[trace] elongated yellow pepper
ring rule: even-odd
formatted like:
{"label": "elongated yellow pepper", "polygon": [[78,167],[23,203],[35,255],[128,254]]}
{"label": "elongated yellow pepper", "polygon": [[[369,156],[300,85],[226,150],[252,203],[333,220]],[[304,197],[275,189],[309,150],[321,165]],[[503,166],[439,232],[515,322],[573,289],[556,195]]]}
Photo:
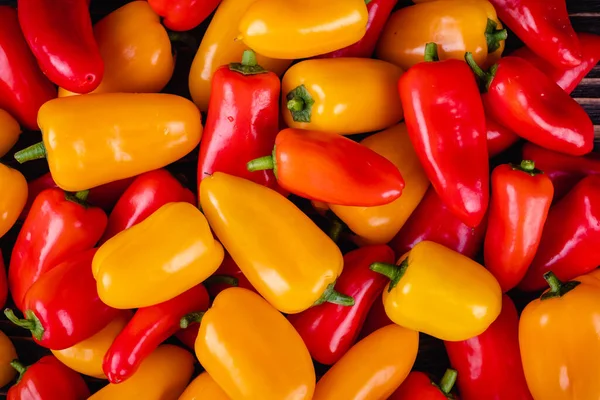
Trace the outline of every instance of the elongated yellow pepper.
{"label": "elongated yellow pepper", "polygon": [[0,238],[8,232],[17,220],[26,203],[28,194],[28,186],[25,177],[18,171],[0,163],[0,192]]}
{"label": "elongated yellow pepper", "polygon": [[18,140],[21,130],[19,123],[7,112],[1,109],[0,110],[0,157],[1,157],[8,153]]}

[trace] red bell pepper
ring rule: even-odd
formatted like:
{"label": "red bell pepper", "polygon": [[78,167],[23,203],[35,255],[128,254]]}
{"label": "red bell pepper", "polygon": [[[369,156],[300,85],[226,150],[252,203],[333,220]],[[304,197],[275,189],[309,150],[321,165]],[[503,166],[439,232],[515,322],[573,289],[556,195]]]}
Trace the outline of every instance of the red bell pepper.
{"label": "red bell pepper", "polygon": [[23,302],[26,292],[42,275],[73,254],[92,248],[99,240],[107,225],[107,216],[100,208],[86,207],[83,202],[86,192],[80,192],[75,195],[68,194],[57,188],[44,190],[35,199],[20,231],[13,249],[9,267],[9,286],[14,302],[18,309],[24,311]]}
{"label": "red bell pepper", "polygon": [[98,87],[102,79],[104,71],[104,64],[92,30],[92,24],[87,3],[83,0],[18,0],[18,19],[26,40],[38,62],[39,66],[50,80],[66,90],[77,93],[88,93]]}
{"label": "red bell pepper", "polygon": [[538,249],[543,229],[553,197],[553,188],[551,180],[541,171],[535,168],[535,163],[530,160],[525,160],[518,166],[506,164],[496,167],[492,174],[492,190],[488,225],[484,243],[484,254],[485,266],[496,278],[504,292],[513,288],[522,280]]}
{"label": "red bell pepper", "polygon": [[23,126],[30,130],[38,130],[37,119],[37,114],[41,105],[57,96],[57,90],[40,69],[25,40],[20,28],[16,10],[8,6],[0,6],[0,54],[3,54],[0,58],[0,108],[6,110]]}
{"label": "red bell pepper", "polygon": [[502,310],[498,317],[486,331],[478,336],[464,341],[452,342],[444,342],[452,367],[458,371],[458,388],[463,400],[533,400],[526,383],[522,365],[518,339],[518,329],[519,321],[516,309],[512,301],[507,295],[503,295]]}
{"label": "red bell pepper", "polygon": [[285,190],[308,199],[339,205],[368,207],[387,204],[400,197],[404,186],[404,181],[398,168],[391,162],[374,151],[339,134],[296,129],[284,129],[277,136],[272,155],[259,158],[248,162],[248,170],[253,171],[273,169],[279,185]]}
{"label": "red bell pepper", "polygon": [[457,371],[451,369],[447,369],[439,384],[434,383],[428,375],[422,372],[414,371],[410,373],[400,386],[387,400],[446,400],[450,399],[453,400],[458,399],[451,393],[457,378]]}
{"label": "red bell pepper", "polygon": [[593,148],[594,132],[593,124],[585,110],[553,81],[527,61],[518,57],[504,57],[487,72],[483,71],[475,62],[470,52],[464,57],[484,86],[482,98],[486,111],[491,118],[527,140],[550,149],[572,155],[582,155],[590,152]]}
{"label": "red bell pepper", "polygon": [[119,311],[104,304],[100,299],[96,289],[96,282],[92,273],[92,261],[97,249],[91,249],[73,255],[40,277],[26,293],[24,301],[24,313],[25,319],[18,319],[10,309],[5,309],[5,315],[14,323],[19,326],[30,330],[35,341],[42,346],[55,350],[61,350],[72,346],[90,337],[102,329],[118,315]]}
{"label": "red bell pepper", "polygon": [[6,303],[7,298],[8,294],[8,286],[6,270],[2,253],[0,249],[0,308],[4,307]]}
{"label": "red bell pepper", "polygon": [[156,170],[144,173],[135,178],[135,179],[125,191],[118,201],[108,219],[108,224],[100,243],[103,243],[120,232],[131,227],[144,220],[161,207],[166,204],[172,202],[187,202],[193,205],[197,204],[194,194],[188,189],[183,187],[180,182],[167,171],[163,169]]}
{"label": "red bell pepper", "polygon": [[489,198],[489,176],[488,155],[486,141],[486,120],[477,85],[467,65],[459,60],[438,61],[436,43],[427,43],[425,50],[425,62],[415,65],[402,75],[398,85],[408,132],[416,152],[434,188],[442,200],[453,213],[469,227],[475,227],[480,224],[487,210]]}
{"label": "red bell pepper", "polygon": [[111,383],[115,384],[125,381],[135,373],[141,364],[160,344],[179,330],[181,319],[193,312],[206,311],[209,306],[209,299],[207,291],[203,285],[199,284],[174,298],[165,302],[152,306],[138,309],[132,318],[125,327],[117,336],[105,356],[103,362],[103,371]]}
{"label": "red bell pepper", "polygon": [[501,20],[529,47],[541,57],[556,66],[577,66],[582,62],[581,46],[569,19],[565,0],[490,0]]}
{"label": "red bell pepper", "polygon": [[90,396],[90,392],[85,382],[81,376],[63,364],[55,356],[45,356],[33,365],[26,367],[15,359],[11,364],[20,374],[16,384],[11,387],[7,394],[7,400],[82,400],[86,399]]}
{"label": "red bell pepper", "polygon": [[279,130],[279,110],[280,80],[276,74],[266,71],[256,64],[255,54],[251,51],[245,51],[241,64],[232,64],[220,67],[213,75],[208,113],[201,143],[198,164],[198,180],[200,181],[215,172],[223,172],[244,178],[275,189],[279,188],[272,170],[250,173],[245,166],[248,161],[268,153],[272,150]]}
{"label": "red bell pepper", "polygon": [[515,133],[494,121],[490,118],[486,118],[487,140],[488,156],[491,158],[503,152],[519,140],[519,137]]}
{"label": "red bell pepper", "polygon": [[600,176],[588,176],[582,180],[562,199],[550,209],[537,253],[525,277],[517,287],[527,291],[539,290],[546,287],[546,283],[543,277],[544,273],[551,271],[562,281],[568,281],[578,276],[583,275],[600,265]]}
{"label": "red bell pepper", "polygon": [[378,298],[373,304],[367,315],[361,331],[358,337],[358,340],[361,340],[372,333],[381,328],[388,325],[393,324],[393,323],[386,314],[382,299]]}
{"label": "red bell pepper", "polygon": [[370,265],[375,262],[393,263],[395,259],[393,250],[385,245],[375,245],[363,247],[348,253],[344,256],[344,268],[342,273],[336,281],[336,290],[354,298],[355,304],[350,307],[327,303],[312,307],[298,314],[289,315],[288,319],[296,329],[304,341],[313,359],[324,365],[333,365],[347,352],[357,339],[368,312],[372,305],[380,296],[388,281],[385,276],[375,273],[369,269]]}
{"label": "red bell pepper", "polygon": [[[226,252],[223,260],[220,266],[214,274],[202,283],[206,287],[211,298],[215,298],[220,292],[230,287],[234,286],[241,287],[256,292],[256,290],[244,275],[230,255]],[[230,279],[218,279],[222,277],[229,277]],[[235,285],[232,284],[231,279],[236,280],[235,281]]]}
{"label": "red bell pepper", "polygon": [[221,0],[148,0],[148,3],[157,14],[163,17],[163,24],[168,28],[175,31],[187,31],[192,29],[199,25],[217,8]]}

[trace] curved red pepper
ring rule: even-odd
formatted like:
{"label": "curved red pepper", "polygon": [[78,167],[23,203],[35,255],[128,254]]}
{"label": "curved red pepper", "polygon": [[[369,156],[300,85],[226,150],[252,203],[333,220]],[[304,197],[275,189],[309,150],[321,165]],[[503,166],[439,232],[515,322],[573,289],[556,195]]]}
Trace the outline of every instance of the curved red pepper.
{"label": "curved red pepper", "polygon": [[163,24],[168,28],[175,31],[187,31],[193,29],[205,20],[217,7],[221,0],[148,0],[148,3],[157,14],[163,17]]}
{"label": "curved red pepper", "polygon": [[10,388],[7,395],[7,400],[82,400],[86,399],[90,396],[90,392],[85,382],[81,376],[74,371],[70,369],[53,356],[45,356],[31,366],[27,367],[15,360],[11,364],[20,374],[17,383]]}
{"label": "curved red pepper", "polygon": [[0,249],[0,308],[4,307],[6,303],[7,298],[8,294],[8,284],[6,270],[2,253]]}
{"label": "curved red pepper", "polygon": [[502,309],[500,315],[484,333],[468,340],[456,342],[444,342],[452,367],[458,371],[458,388],[463,400],[533,400],[526,383],[522,365],[518,339],[518,327],[519,321],[516,309],[513,303],[507,295],[503,295]]}
{"label": "curved red pepper", "polygon": [[220,279],[214,279],[220,277],[225,276],[233,278],[236,282],[238,287],[241,287],[256,292],[256,290],[244,275],[230,255],[226,252],[223,260],[220,266],[212,276],[203,282],[211,298],[215,298],[221,291],[233,286],[231,283],[226,280]]}
{"label": "curved red pepper", "polygon": [[437,61],[437,46],[430,42],[426,47],[425,61],[412,67],[400,78],[398,86],[404,110],[407,129],[416,152],[433,186],[442,200],[454,214],[470,227],[474,227],[480,224],[487,210],[489,198],[489,172],[486,139],[486,120],[477,85],[468,67],[464,62],[457,60]]}
{"label": "curved red pepper", "polygon": [[87,3],[82,0],[18,0],[18,18],[25,37],[42,70],[50,80],[66,90],[77,93],[87,93],[97,88],[102,79],[104,71],[104,65],[93,33],[90,15]]}
{"label": "curved red pepper", "polygon": [[411,372],[401,385],[387,400],[458,400],[458,397],[454,396],[451,392],[457,377],[457,370],[448,369],[442,378],[439,384],[434,383],[428,375],[422,372],[415,371]]}
{"label": "curved red pepper", "polygon": [[582,180],[562,199],[552,207],[548,215],[538,250],[534,259],[525,277],[518,286],[520,289],[528,291],[541,289],[546,287],[546,283],[543,277],[544,273],[551,271],[562,281],[568,281],[578,276],[583,275],[600,265],[600,176],[588,176]]}
{"label": "curved red pepper", "polygon": [[509,129],[501,125],[489,118],[486,119],[488,155],[491,158],[503,152],[519,140],[519,137]]}
{"label": "curved red pepper", "polygon": [[99,240],[106,227],[107,221],[106,214],[99,208],[86,208],[75,196],[67,194],[60,189],[47,189],[37,196],[26,219],[20,231],[12,251],[9,268],[9,286],[12,297],[17,308],[23,311],[23,300],[27,291],[39,277],[73,254],[92,248]]}
{"label": "curved red pepper", "polygon": [[364,323],[361,331],[358,337],[358,340],[361,340],[372,333],[381,328],[388,325],[393,324],[393,323],[386,314],[382,299],[376,299],[368,313]]}
{"label": "curved red pepper", "polygon": [[331,365],[338,361],[350,348],[356,341],[371,305],[377,300],[387,283],[385,278],[369,269],[370,265],[375,262],[393,263],[395,259],[392,249],[385,245],[376,245],[363,247],[348,253],[344,256],[344,268],[342,273],[336,281],[336,290],[354,298],[355,302],[353,306],[343,306],[327,303],[312,307],[298,314],[289,315],[288,319],[296,329],[304,341],[313,359],[325,365]]}
{"label": "curved red pepper", "polygon": [[496,278],[504,292],[513,288],[522,280],[538,249],[543,229],[553,197],[553,188],[551,180],[539,170],[535,168],[534,162],[528,160],[522,162],[520,166],[504,164],[495,168],[492,174],[492,191],[487,230],[484,243],[484,254],[485,266]]}
{"label": "curved red pepper", "polygon": [[41,105],[57,96],[57,90],[40,69],[25,40],[20,28],[16,10],[8,6],[0,6],[0,54],[3,54],[0,58],[0,108],[6,110],[23,126],[31,130],[38,130],[37,119],[37,114]]}

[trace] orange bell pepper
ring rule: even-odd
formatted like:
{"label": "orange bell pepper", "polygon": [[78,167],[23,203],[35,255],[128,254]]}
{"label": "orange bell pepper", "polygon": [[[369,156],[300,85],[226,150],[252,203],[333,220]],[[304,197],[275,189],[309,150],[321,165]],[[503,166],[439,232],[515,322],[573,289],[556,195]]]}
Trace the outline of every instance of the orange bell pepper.
{"label": "orange bell pepper", "polygon": [[218,385],[207,372],[203,372],[190,383],[186,389],[181,395],[178,400],[231,400],[227,395]]}
{"label": "orange bell pepper", "polygon": [[25,177],[18,171],[0,163],[0,196],[0,238],[6,234],[12,227],[17,220],[27,201],[28,189],[27,183]]}
{"label": "orange bell pepper", "polygon": [[1,109],[0,110],[0,157],[1,157],[8,153],[16,143],[19,137],[21,130],[19,123],[7,112]]}

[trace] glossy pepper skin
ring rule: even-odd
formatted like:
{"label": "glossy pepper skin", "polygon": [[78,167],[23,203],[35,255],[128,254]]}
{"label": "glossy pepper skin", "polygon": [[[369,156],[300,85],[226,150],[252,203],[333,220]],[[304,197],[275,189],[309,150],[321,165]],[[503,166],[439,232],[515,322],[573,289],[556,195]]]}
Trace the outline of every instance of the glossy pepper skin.
{"label": "glossy pepper skin", "polygon": [[1,157],[8,153],[17,142],[20,134],[21,134],[21,129],[18,122],[7,111],[0,109],[0,157]]}
{"label": "glossy pepper skin", "polygon": [[535,163],[530,160],[523,160],[520,165],[503,164],[495,168],[491,175],[492,187],[490,209],[486,234],[484,244],[484,256],[486,268],[495,276],[503,292],[507,291],[515,287],[523,278],[537,251],[553,196],[553,188],[551,180],[540,170],[535,168]]}
{"label": "glossy pepper skin", "polygon": [[519,318],[515,307],[512,301],[506,294],[502,296],[502,311],[498,317],[485,332],[468,340],[454,342],[446,341],[444,344],[452,366],[458,373],[457,383],[462,400],[533,400],[526,383],[520,354],[518,336]]}
{"label": "glossy pepper skin", "polygon": [[422,372],[416,371],[411,372],[401,385],[387,400],[449,400],[458,399],[451,392],[457,377],[457,372],[451,369],[447,369],[439,384],[432,381],[428,375]]}
{"label": "glossy pepper skin", "polygon": [[9,338],[0,330],[0,383],[1,387],[3,387],[10,383],[16,375],[16,371],[10,364],[13,360],[17,358],[17,354],[14,346]]}
{"label": "glossy pepper skin", "polygon": [[282,112],[287,127],[320,131],[335,132],[343,135],[361,133],[385,129],[399,122],[403,115],[402,105],[395,86],[403,71],[398,67],[385,61],[363,58],[335,58],[307,60],[293,65],[285,74],[282,80]]}
{"label": "glossy pepper skin", "polygon": [[187,31],[193,29],[206,19],[219,5],[220,0],[211,0],[207,1],[197,0],[151,0],[148,2],[156,13],[163,17],[163,22],[165,26],[174,31]]}
{"label": "glossy pepper skin", "polygon": [[95,89],[101,82],[104,71],[104,63],[93,34],[92,25],[88,5],[84,0],[18,0],[18,17],[24,36],[40,67],[44,73],[52,82],[73,92],[80,93],[88,93]]}
{"label": "glossy pepper skin", "polygon": [[519,137],[509,129],[501,125],[489,118],[486,118],[487,140],[488,156],[491,158],[501,153],[506,150],[518,141]]}
{"label": "glossy pepper skin", "polygon": [[13,249],[9,267],[9,287],[14,302],[18,309],[24,311],[24,297],[29,288],[44,274],[69,257],[86,250],[90,249],[97,243],[106,227],[107,221],[106,215],[100,208],[82,206],[81,200],[57,188],[44,190],[37,196],[26,219],[20,231]]}
{"label": "glossy pepper skin", "polygon": [[474,261],[437,243],[425,241],[419,243],[398,261],[398,267],[377,262],[371,266],[372,270],[388,276],[391,281],[383,292],[383,301],[387,315],[396,324],[422,332],[442,340],[456,341],[468,339],[484,332],[500,313],[501,305],[501,291],[498,283],[490,272]]}
{"label": "glossy pepper skin", "polygon": [[6,234],[12,227],[17,220],[24,207],[27,200],[28,189],[25,177],[17,170],[0,163],[0,187],[4,188],[0,194],[0,210],[2,210],[0,214],[0,238]]}
{"label": "glossy pepper skin", "polygon": [[387,398],[404,380],[408,375],[416,359],[419,340],[419,336],[417,332],[395,325],[389,325],[378,330],[365,338],[352,347],[318,382],[313,400],[333,400],[337,399],[358,400],[374,400]]}
{"label": "glossy pepper skin", "polygon": [[200,400],[204,399],[219,400],[231,400],[226,394],[217,384],[207,372],[203,372],[191,382],[179,398],[178,400]]}
{"label": "glossy pepper skin", "polygon": [[600,263],[600,227],[598,223],[600,216],[600,176],[589,176],[578,183],[566,196],[553,206],[548,215],[538,250],[535,257],[524,278],[519,285],[520,289],[527,291],[539,290],[544,287],[543,274],[551,270],[560,279],[565,281],[586,273],[596,268]]}

